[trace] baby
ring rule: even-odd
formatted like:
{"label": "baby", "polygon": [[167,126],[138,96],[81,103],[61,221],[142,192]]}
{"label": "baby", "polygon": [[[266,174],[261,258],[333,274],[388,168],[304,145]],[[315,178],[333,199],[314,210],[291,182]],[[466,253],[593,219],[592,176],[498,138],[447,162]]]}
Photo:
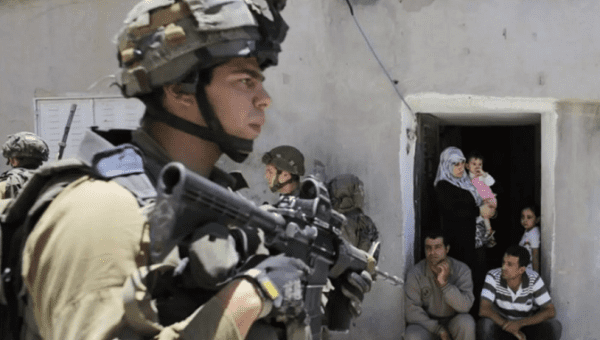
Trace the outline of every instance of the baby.
{"label": "baby", "polygon": [[[495,182],[494,178],[488,173],[483,170],[483,157],[478,151],[472,151],[468,157],[468,161],[465,166],[468,171],[472,182],[480,196],[482,197],[485,203],[493,209],[493,214],[495,214],[495,210],[497,206],[496,196],[490,188]],[[475,240],[481,242],[481,245],[477,244],[476,247],[486,244],[489,248],[497,245],[493,235],[496,232],[492,229],[490,219],[479,215],[476,222],[477,225],[484,225],[485,230],[481,240]]]}

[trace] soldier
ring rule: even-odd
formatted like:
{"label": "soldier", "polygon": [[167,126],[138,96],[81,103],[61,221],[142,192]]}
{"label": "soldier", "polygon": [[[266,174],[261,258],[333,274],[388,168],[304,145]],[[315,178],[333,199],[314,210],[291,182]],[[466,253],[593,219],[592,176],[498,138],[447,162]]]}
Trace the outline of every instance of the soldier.
{"label": "soldier", "polygon": [[379,238],[379,233],[376,226],[370,217],[365,214],[362,209],[364,204],[364,187],[363,183],[357,176],[350,174],[343,174],[335,177],[328,184],[328,188],[332,203],[333,208],[337,211],[345,215],[348,223],[343,226],[342,233],[343,237],[356,247],[365,251],[369,251],[373,243],[377,242]]}
{"label": "soldier", "polygon": [[267,179],[270,190],[275,193],[297,195],[299,188],[300,180],[300,176],[303,176],[305,171],[304,166],[304,157],[298,149],[292,146],[283,145],[274,148],[262,156],[262,161],[265,166],[265,178]]}
{"label": "soldier", "polygon": [[7,165],[11,165],[12,169],[9,170],[0,175],[0,195],[2,199],[9,198],[14,198],[23,186],[32,175],[32,171],[41,166],[43,162],[48,160],[49,150],[48,146],[43,139],[31,132],[20,132],[9,136],[7,141],[3,144],[3,155],[7,160]]}
{"label": "soldier", "polygon": [[[187,168],[220,184],[232,186],[231,178],[213,165],[224,152],[237,163],[243,161],[252,150],[253,140],[257,138],[265,121],[265,110],[272,101],[263,87],[263,69],[275,64],[287,27],[279,13],[286,2],[274,0],[267,1],[268,9],[248,0],[235,0],[224,2],[147,0],[138,3],[128,15],[118,39],[118,54],[123,95],[143,100],[146,110],[140,128],[131,134],[131,144],[112,145],[110,134],[89,131],[82,141],[77,160],[65,160],[39,176],[53,174],[34,207],[45,207],[39,219],[28,219],[25,228],[31,230],[24,244],[22,274],[29,296],[27,308],[35,317],[41,337],[45,339],[135,339],[152,336],[162,339],[244,339],[255,321],[269,314],[275,302],[293,298],[297,293],[284,288],[296,287],[310,269],[301,261],[283,256],[270,257],[250,271],[239,270],[245,260],[237,251],[240,245],[227,227],[216,223],[200,226],[182,242],[173,257],[177,268],[167,263],[148,266],[149,234],[147,212],[152,206],[158,174],[166,162],[177,161],[183,163]],[[197,308],[182,321],[165,323],[165,314],[177,311],[160,312],[168,297],[156,305],[154,279],[163,272],[185,275],[180,282],[194,286],[201,308]],[[4,220],[11,221],[11,214],[25,210],[17,204],[12,207]],[[55,180],[62,168],[65,181]],[[362,285],[366,291],[371,287],[368,282]],[[189,260],[177,262],[178,256]]]}

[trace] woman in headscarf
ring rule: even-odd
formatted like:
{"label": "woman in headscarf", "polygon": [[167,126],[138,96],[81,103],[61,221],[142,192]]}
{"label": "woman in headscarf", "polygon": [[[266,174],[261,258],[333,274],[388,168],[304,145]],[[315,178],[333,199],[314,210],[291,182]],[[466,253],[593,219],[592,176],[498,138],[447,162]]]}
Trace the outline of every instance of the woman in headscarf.
{"label": "woman in headscarf", "polygon": [[461,150],[455,147],[448,147],[440,154],[440,161],[434,183],[434,187],[438,200],[444,238],[450,246],[450,256],[466,264],[471,268],[474,284],[474,292],[476,300],[471,312],[476,315],[478,299],[482,287],[485,274],[485,253],[476,252],[475,247],[476,225],[476,219],[479,215],[491,217],[492,208],[485,204],[465,170],[465,158]]}

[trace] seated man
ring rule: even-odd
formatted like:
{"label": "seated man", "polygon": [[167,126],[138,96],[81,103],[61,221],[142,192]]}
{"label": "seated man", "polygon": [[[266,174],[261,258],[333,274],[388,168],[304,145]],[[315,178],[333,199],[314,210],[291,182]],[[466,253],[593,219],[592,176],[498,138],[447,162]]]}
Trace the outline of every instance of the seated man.
{"label": "seated man", "polygon": [[493,269],[488,272],[481,295],[480,312],[481,318],[477,324],[478,338],[483,339],[516,339],[526,340],[542,339],[547,340],[560,339],[562,327],[559,321],[554,319],[555,309],[547,289],[538,273],[527,269],[530,260],[530,256],[526,248],[516,245],[507,248],[504,256],[502,268]]}
{"label": "seated man", "polygon": [[475,323],[472,316],[468,313],[472,306],[474,299],[471,272],[466,264],[447,256],[450,248],[446,243],[441,230],[436,230],[426,233],[424,241],[426,258],[415,265],[407,275],[405,287],[405,301],[407,326],[404,340],[427,340],[431,339],[454,340],[475,340]]}

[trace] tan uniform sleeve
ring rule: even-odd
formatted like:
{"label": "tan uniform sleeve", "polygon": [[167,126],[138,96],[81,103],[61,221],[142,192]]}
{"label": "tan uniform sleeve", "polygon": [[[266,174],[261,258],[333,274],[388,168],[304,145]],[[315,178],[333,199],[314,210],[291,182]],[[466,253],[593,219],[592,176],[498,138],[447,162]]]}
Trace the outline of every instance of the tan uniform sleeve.
{"label": "tan uniform sleeve", "polygon": [[[206,303],[195,311],[194,313],[184,320],[164,328],[156,338],[160,340],[173,340],[177,339],[186,340],[202,339],[213,340],[243,340],[246,334],[240,331],[241,324],[246,322],[248,327],[252,324],[259,318],[258,311],[252,311],[253,306],[261,306],[261,299],[256,293],[256,287],[248,281],[244,280],[241,281],[237,280],[230,283]],[[268,313],[270,311],[270,307],[262,312]],[[230,309],[230,304],[238,305]]]}
{"label": "tan uniform sleeve", "polygon": [[25,283],[33,301],[36,321],[43,339],[110,339],[122,329],[125,324],[123,314],[122,288],[126,278],[139,267],[146,264],[148,238],[143,236],[145,219],[133,195],[117,183],[89,179],[84,177],[71,184],[58,195],[45,211],[27,240],[23,255],[23,274]]}
{"label": "tan uniform sleeve", "polygon": [[6,181],[2,181],[1,183],[0,181],[0,199],[4,199],[5,197],[6,187],[7,183]]}

